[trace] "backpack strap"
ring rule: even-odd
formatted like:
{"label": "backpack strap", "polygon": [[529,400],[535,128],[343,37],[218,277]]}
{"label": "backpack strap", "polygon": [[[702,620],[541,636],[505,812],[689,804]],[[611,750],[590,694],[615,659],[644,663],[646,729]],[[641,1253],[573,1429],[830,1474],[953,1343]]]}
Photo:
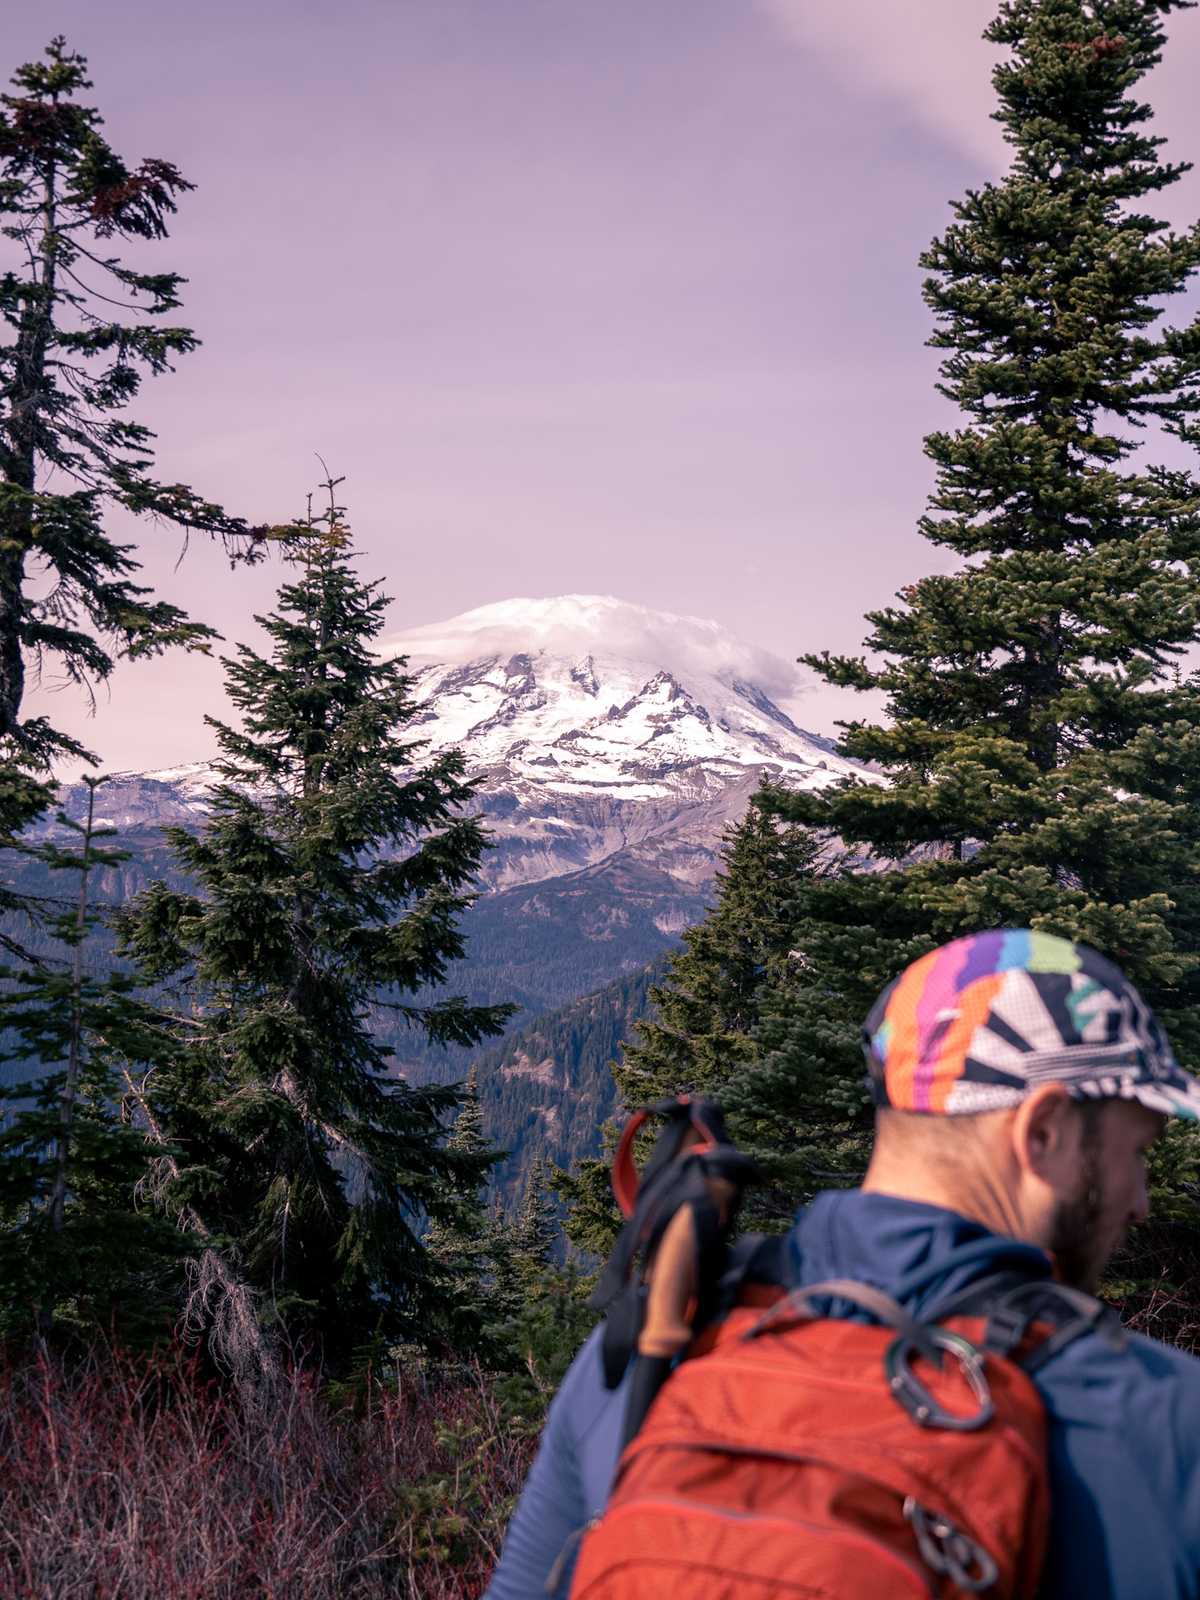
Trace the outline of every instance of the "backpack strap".
{"label": "backpack strap", "polygon": [[[956,1315],[982,1315],[986,1319],[981,1349],[1013,1361],[1031,1376],[1078,1338],[1094,1332],[1113,1351],[1125,1350],[1129,1339],[1113,1309],[1091,1295],[1047,1277],[1032,1280],[1018,1273],[1002,1273],[980,1280],[937,1306],[934,1317],[939,1322]],[[1017,1352],[1035,1324],[1051,1324],[1052,1332],[1037,1341],[1032,1349],[1019,1358]]]}
{"label": "backpack strap", "polygon": [[[1095,1297],[1066,1285],[1049,1280],[1028,1285],[1011,1293],[990,1315],[989,1322],[1000,1312],[1006,1323],[1006,1331],[1023,1317],[1024,1323],[1017,1345],[1035,1323],[1050,1322],[1054,1331],[1039,1340],[1032,1351],[1017,1360],[1026,1374],[1033,1375],[1078,1338],[1094,1333],[1113,1351],[1122,1352],[1128,1347],[1128,1336],[1114,1310]],[[1015,1351],[1016,1345],[1010,1344],[1009,1351]]]}
{"label": "backpack strap", "polygon": [[914,1345],[933,1359],[937,1359],[936,1349],[929,1337],[933,1329],[918,1321],[893,1298],[870,1284],[848,1279],[835,1279],[793,1289],[762,1316],[742,1337],[746,1340],[755,1339],[787,1322],[819,1320],[830,1313],[817,1309],[815,1302],[837,1299],[845,1300],[866,1311],[877,1321],[894,1328]]}
{"label": "backpack strap", "polygon": [[787,1282],[786,1235],[755,1232],[741,1235],[726,1248],[724,1267],[715,1289],[709,1314],[697,1318],[697,1332],[702,1323],[725,1317],[738,1304],[772,1304],[785,1295]]}

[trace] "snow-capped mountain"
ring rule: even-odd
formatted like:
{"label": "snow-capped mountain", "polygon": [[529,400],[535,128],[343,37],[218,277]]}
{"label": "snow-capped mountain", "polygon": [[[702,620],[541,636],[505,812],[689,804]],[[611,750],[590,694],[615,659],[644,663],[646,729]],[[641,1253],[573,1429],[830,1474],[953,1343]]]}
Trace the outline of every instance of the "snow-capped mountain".
{"label": "snow-capped mountain", "polygon": [[[588,869],[619,869],[628,893],[641,868],[683,890],[685,904],[662,908],[661,925],[674,931],[694,909],[693,897],[711,878],[722,829],[742,811],[764,772],[796,788],[823,785],[856,770],[827,740],[802,730],[781,706],[796,693],[796,669],[704,620],[659,612],[609,597],[571,595],[550,599],[516,599],[478,608],[447,622],[409,629],[386,641],[388,652],[407,656],[420,709],[411,730],[433,751],[458,746],[480,782],[480,798],[495,844],[484,865],[485,888],[502,890]],[[168,769],[113,777],[101,793],[105,818],[124,831],[202,820],[213,772],[205,761]]]}
{"label": "snow-capped mountain", "polygon": [[725,634],[714,622],[662,613],[608,597],[567,596],[546,600],[514,600],[488,605],[434,627],[414,629],[389,642],[392,649],[409,656],[426,710],[427,732],[434,746],[460,745],[479,768],[499,768],[562,793],[621,791],[644,799],[669,793],[675,773],[702,762],[727,771],[770,762],[799,782],[821,781],[832,765],[843,768],[829,742],[799,729],[773,699],[795,691],[794,668]]}
{"label": "snow-capped mountain", "polygon": [[[798,727],[787,708],[797,689],[795,669],[706,621],[659,612],[605,597],[568,596],[488,605],[441,624],[410,629],[386,641],[386,650],[407,656],[419,710],[406,735],[422,738],[430,751],[459,747],[479,782],[479,801],[494,847],[485,854],[481,895],[462,921],[468,956],[450,974],[452,989],[476,1001],[514,1001],[522,1008],[514,1028],[644,969],[704,914],[724,828],[742,815],[763,774],[797,787],[822,786],[857,771],[827,741]],[[131,855],[127,864],[98,876],[102,897],[121,900],[174,867],[158,830],[165,824],[198,827],[207,813],[212,767],[200,763],[111,777],[101,792],[100,807]],[[408,1036],[396,1038],[397,1063],[414,1080],[463,1077],[469,1052],[430,1051]],[[81,786],[60,795],[68,815],[80,816],[86,798]]]}
{"label": "snow-capped mountain", "polygon": [[443,624],[413,629],[389,641],[389,648],[408,656],[423,709],[417,729],[434,750],[457,745],[480,780],[484,807],[496,846],[485,872],[493,888],[544,879],[630,853],[691,885],[710,879],[721,830],[742,810],[764,772],[796,788],[826,784],[857,769],[835,754],[831,742],[801,729],[777,702],[796,693],[795,668],[733,637],[713,622],[659,612],[608,597],[575,596],[507,601],[479,608]]}

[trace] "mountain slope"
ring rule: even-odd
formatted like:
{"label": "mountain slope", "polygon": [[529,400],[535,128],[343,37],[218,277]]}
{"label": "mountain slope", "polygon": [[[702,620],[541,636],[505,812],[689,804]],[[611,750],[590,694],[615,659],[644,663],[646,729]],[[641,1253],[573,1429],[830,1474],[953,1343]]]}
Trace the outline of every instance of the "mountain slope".
{"label": "mountain slope", "polygon": [[667,959],[661,956],[644,967],[554,1011],[480,1057],[476,1065],[486,1136],[509,1153],[496,1169],[494,1183],[508,1204],[519,1196],[525,1172],[539,1158],[567,1168],[581,1157],[599,1153],[603,1126],[616,1110],[615,1084],[610,1069],[636,1024],[650,1009],[649,988],[663,979]]}
{"label": "mountain slope", "polygon": [[408,653],[423,711],[416,728],[435,750],[456,745],[482,781],[482,805],[496,845],[484,869],[489,888],[554,877],[632,849],[674,878],[700,886],[711,878],[715,850],[726,822],[740,813],[763,773],[796,787],[823,785],[856,769],[836,755],[832,742],[801,730],[770,696],[795,693],[795,669],[737,640],[711,622],[652,611],[607,597],[567,596],[552,600],[505,601],[395,638],[390,647]]}

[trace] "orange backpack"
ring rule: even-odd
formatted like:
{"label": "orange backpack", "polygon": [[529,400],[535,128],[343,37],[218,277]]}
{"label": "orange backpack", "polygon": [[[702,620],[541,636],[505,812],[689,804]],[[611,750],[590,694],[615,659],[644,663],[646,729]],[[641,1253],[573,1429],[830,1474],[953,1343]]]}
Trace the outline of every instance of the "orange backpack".
{"label": "orange backpack", "polygon": [[[1112,1318],[1098,1301],[1050,1281],[1014,1283],[1011,1278],[981,1284],[943,1308],[936,1323],[919,1322],[876,1288],[842,1280],[791,1292],[766,1310],[741,1305],[700,1339],[668,1379],[623,1455],[607,1511],[582,1541],[570,1600],[895,1600],[984,1594],[999,1600],[1035,1596],[1046,1546],[1049,1506],[1044,1408],[1030,1373],[1072,1339]],[[876,1319],[870,1325],[819,1314],[815,1303],[858,1306]]]}

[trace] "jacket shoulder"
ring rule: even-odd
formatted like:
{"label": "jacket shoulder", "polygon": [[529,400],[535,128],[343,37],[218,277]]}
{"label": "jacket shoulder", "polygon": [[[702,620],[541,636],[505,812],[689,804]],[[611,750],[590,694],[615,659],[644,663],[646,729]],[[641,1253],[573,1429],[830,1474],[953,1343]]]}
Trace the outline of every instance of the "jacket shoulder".
{"label": "jacket shoulder", "polygon": [[1195,1597],[1200,1579],[1200,1359],[1141,1335],[1130,1334],[1121,1350],[1090,1334],[1064,1349],[1035,1375],[1047,1409],[1053,1513],[1049,1570],[1051,1593],[1065,1595]]}

